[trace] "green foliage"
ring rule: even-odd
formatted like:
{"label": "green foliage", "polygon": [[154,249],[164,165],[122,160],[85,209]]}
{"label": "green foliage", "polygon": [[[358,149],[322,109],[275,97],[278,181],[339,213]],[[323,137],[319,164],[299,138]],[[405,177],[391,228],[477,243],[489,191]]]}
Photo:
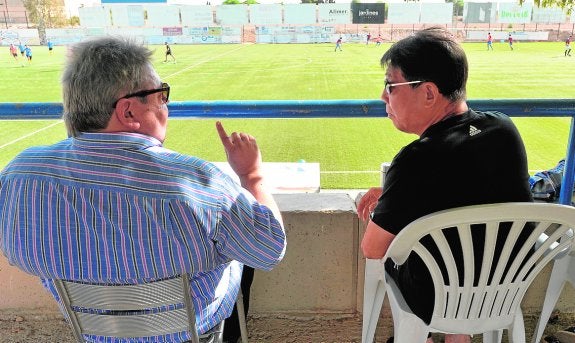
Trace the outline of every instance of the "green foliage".
{"label": "green foliage", "polygon": [[72,26],[80,26],[80,20],[78,16],[71,16],[69,19],[69,25]]}
{"label": "green foliage", "polygon": [[40,32],[41,42],[45,43],[45,33],[43,33],[46,28],[54,28],[66,26],[68,22],[65,16],[64,11],[63,2],[59,0],[23,0],[24,7],[26,8],[30,21],[36,24]]}
{"label": "green foliage", "polygon": [[[534,0],[534,4],[539,7],[558,7],[566,10],[567,14],[571,14],[571,13],[575,7],[575,0]],[[524,4],[525,0],[519,0],[520,4]]]}

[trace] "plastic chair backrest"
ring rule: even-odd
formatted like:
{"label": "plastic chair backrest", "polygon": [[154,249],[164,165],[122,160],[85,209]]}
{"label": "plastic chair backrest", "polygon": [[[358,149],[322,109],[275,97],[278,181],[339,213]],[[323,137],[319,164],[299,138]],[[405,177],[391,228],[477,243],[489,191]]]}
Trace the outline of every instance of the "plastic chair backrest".
{"label": "plastic chair backrest", "polygon": [[[535,203],[503,203],[471,206],[437,212],[423,217],[411,223],[396,236],[389,248],[384,260],[389,258],[399,265],[404,263],[412,251],[420,256],[430,271],[435,289],[435,306],[430,325],[434,330],[455,333],[480,333],[505,328],[512,324],[519,306],[528,287],[544,266],[557,255],[570,249],[573,242],[573,228],[575,228],[575,208],[563,205]],[[445,230],[457,230],[463,255],[463,271],[459,270],[450,246],[445,236]],[[473,230],[484,230],[483,259],[476,264],[472,234]],[[430,237],[438,247],[441,258],[436,258],[421,241],[426,236]],[[507,230],[508,234],[500,250],[496,251],[499,230]],[[532,232],[527,234],[523,246],[513,248],[516,242],[525,227]],[[447,275],[442,274],[442,264]],[[479,271],[475,270],[476,265],[481,266]]]}
{"label": "plastic chair backrest", "polygon": [[118,338],[135,337],[150,337],[189,332],[192,337],[192,342],[200,342],[196,329],[194,308],[191,299],[189,278],[186,274],[174,278],[135,285],[99,285],[60,280],[54,280],[58,292],[71,323],[75,338],[79,342],[85,342],[83,335],[109,336]]}

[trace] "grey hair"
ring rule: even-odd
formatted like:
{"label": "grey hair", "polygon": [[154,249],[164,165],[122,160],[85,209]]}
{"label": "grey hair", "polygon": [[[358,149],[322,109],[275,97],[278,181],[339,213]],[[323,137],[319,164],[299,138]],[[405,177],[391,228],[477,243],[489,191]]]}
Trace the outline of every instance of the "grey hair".
{"label": "grey hair", "polygon": [[95,132],[104,129],[108,124],[114,110],[113,105],[116,100],[126,94],[140,90],[151,82],[157,82],[158,77],[153,68],[151,62],[152,51],[134,40],[129,38],[107,36],[84,41],[76,44],[69,50],[67,63],[61,79],[64,111],[63,118],[67,128],[69,136],[76,136],[81,132]]}

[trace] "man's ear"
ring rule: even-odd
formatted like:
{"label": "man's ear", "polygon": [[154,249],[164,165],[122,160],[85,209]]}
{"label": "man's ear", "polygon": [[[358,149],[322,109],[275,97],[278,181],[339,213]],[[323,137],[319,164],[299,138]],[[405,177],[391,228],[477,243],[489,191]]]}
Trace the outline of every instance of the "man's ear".
{"label": "man's ear", "polygon": [[128,99],[121,99],[117,104],[115,109],[114,114],[117,120],[126,130],[130,132],[139,129],[140,125],[136,115],[132,111],[131,101]]}
{"label": "man's ear", "polygon": [[424,86],[426,105],[431,106],[435,104],[439,98],[440,95],[438,87],[433,83],[431,82],[427,82],[422,86]]}

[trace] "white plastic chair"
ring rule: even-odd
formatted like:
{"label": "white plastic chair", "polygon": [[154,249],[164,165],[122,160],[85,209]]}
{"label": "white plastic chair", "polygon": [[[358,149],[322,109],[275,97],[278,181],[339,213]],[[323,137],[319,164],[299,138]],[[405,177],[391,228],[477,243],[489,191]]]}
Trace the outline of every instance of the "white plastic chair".
{"label": "white plastic chair", "polygon": [[[189,277],[185,274],[174,278],[135,285],[98,285],[54,279],[55,285],[71,324],[74,336],[77,342],[86,342],[83,335],[109,336],[118,338],[159,336],[178,333],[186,331],[191,334],[193,343],[198,343],[200,338],[196,330],[195,313],[191,297]],[[247,343],[247,330],[243,305],[241,289],[236,303],[238,308],[242,341]],[[219,331],[215,336],[214,342],[222,342],[223,325],[220,325]],[[154,308],[157,311],[146,311]]]}
{"label": "white plastic chair", "polygon": [[575,250],[572,250],[568,257],[566,258],[555,261],[553,267],[549,280],[542,308],[533,337],[533,343],[539,343],[555,305],[557,302],[566,282],[570,282],[573,287],[575,287]]}
{"label": "white plastic chair", "polygon": [[[573,230],[575,226],[575,208],[562,205],[542,203],[503,203],[463,207],[439,212],[425,216],[411,223],[396,236],[382,260],[366,260],[362,343],[372,343],[385,293],[387,288],[394,324],[395,342],[425,342],[429,332],[439,332],[459,334],[483,334],[483,342],[501,342],[502,329],[508,329],[511,342],[525,342],[525,333],[522,313],[520,305],[526,290],[537,275],[548,262],[559,254],[566,255],[573,243]],[[435,290],[435,303],[431,323],[427,325],[410,311],[394,281],[384,272],[384,261],[389,258],[399,265],[403,264],[412,251],[418,254],[427,266],[432,276]],[[478,285],[474,286],[475,266],[471,231],[479,228],[473,224],[485,224],[485,244]],[[457,228],[463,253],[464,281],[459,279],[453,255],[441,230]],[[494,249],[500,224],[506,222],[512,223],[509,233],[503,247],[490,284],[488,280],[494,259]],[[446,267],[449,283],[445,283],[437,261],[419,241],[429,234],[438,247]],[[510,256],[513,246],[526,223],[534,223],[534,228],[512,262]],[[509,260],[509,271],[503,273]]]}

